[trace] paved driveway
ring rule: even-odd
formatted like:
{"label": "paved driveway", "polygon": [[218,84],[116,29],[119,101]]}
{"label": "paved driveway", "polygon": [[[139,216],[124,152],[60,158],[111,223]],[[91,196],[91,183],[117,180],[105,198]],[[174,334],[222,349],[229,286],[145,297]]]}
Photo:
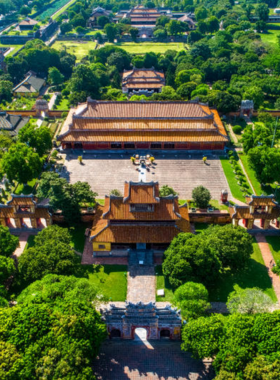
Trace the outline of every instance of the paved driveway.
{"label": "paved driveway", "polygon": [[93,363],[94,374],[98,380],[193,380],[208,380],[213,379],[214,375],[209,363],[205,363],[191,358],[190,354],[180,351],[180,342],[162,341],[149,341],[148,343],[131,341],[113,341],[106,341],[102,347],[99,356]]}
{"label": "paved driveway", "polygon": [[[190,199],[193,188],[199,185],[207,187],[210,191],[213,199],[219,199],[221,190],[225,189],[229,189],[219,158],[209,160],[207,166],[203,163],[201,157],[195,158],[183,158],[158,157],[151,169],[146,172],[146,181],[158,181],[161,186],[167,184],[172,187],[178,192],[181,199]],[[72,183],[79,181],[86,181],[91,185],[92,189],[98,193],[98,198],[102,198],[113,189],[117,189],[123,192],[123,187],[124,181],[139,181],[139,169],[130,162],[129,157],[123,158],[119,155],[87,155],[84,156],[82,165],[80,165],[77,159],[78,155],[66,155],[65,168],[62,175]]]}

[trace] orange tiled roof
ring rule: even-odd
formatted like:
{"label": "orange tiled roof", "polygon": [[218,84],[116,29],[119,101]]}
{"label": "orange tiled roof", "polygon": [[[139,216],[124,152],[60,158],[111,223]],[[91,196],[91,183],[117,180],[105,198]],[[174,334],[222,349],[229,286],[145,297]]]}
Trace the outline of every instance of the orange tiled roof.
{"label": "orange tiled roof", "polygon": [[[105,207],[99,206],[95,215],[91,232],[91,240],[98,242],[125,243],[170,243],[173,238],[180,232],[191,232],[188,211],[186,207],[179,208],[177,198],[171,197],[161,198],[157,199],[159,190],[158,183],[152,183],[148,184],[127,182],[125,184],[124,197],[110,197],[105,198]],[[154,213],[130,213],[129,208],[131,203],[143,203],[150,204],[154,202],[156,200]],[[121,220],[123,221],[128,220],[127,224],[117,222]]]}
{"label": "orange tiled roof", "polygon": [[250,207],[248,206],[235,206],[229,208],[230,216],[234,219],[270,219],[270,220],[278,218],[280,215],[280,209],[279,207],[275,207],[273,208],[271,213],[263,212],[258,212],[250,213]]}
{"label": "orange tiled roof", "polygon": [[212,132],[139,132],[111,132],[107,131],[103,132],[87,131],[72,131],[58,139],[67,142],[110,142],[114,141],[119,142],[185,142],[227,142],[228,140],[225,136]]}
{"label": "orange tiled roof", "polygon": [[14,213],[13,208],[14,207],[5,206],[4,207],[0,207],[0,217],[3,218],[41,218],[48,219],[50,218],[50,214],[47,208],[43,207],[36,207],[34,213],[30,212],[20,212]]}
{"label": "orange tiled roof", "polygon": [[228,137],[217,111],[199,103],[177,102],[125,102],[95,101],[90,100],[85,104],[80,105],[75,109],[71,109],[65,122],[58,140],[68,142],[110,142],[114,141],[123,142],[133,142],[137,141],[148,142],[228,142]]}
{"label": "orange tiled roof", "polygon": [[37,198],[32,195],[30,196],[17,195],[13,194],[10,196],[13,198],[6,203],[11,206],[16,205],[24,205],[29,206],[27,205],[32,205],[36,204],[37,200]]}
{"label": "orange tiled roof", "polygon": [[159,186],[158,182],[144,183],[140,182],[135,182],[129,181],[131,182],[125,182],[124,201],[124,203],[140,204],[144,203],[145,204],[151,204],[158,203],[160,202],[159,195]]}
{"label": "orange tiled roof", "polygon": [[276,200],[275,199],[274,195],[266,196],[267,195],[257,196],[254,195],[250,196],[246,196],[246,203],[250,205],[257,206],[274,206],[278,203],[274,201]]}

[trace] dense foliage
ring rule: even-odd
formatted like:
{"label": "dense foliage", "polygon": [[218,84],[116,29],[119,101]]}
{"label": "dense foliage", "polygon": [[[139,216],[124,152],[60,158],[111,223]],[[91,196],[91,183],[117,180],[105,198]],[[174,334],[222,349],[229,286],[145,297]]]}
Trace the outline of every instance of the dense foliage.
{"label": "dense foliage", "polygon": [[175,288],[189,281],[201,282],[206,285],[213,284],[219,276],[220,271],[229,268],[234,271],[245,267],[253,251],[252,238],[242,227],[235,227],[231,225],[222,226],[217,226],[213,227],[198,235],[194,235],[190,233],[182,233],[175,237],[166,251],[164,255],[163,270],[164,274],[169,277],[169,281]]}
{"label": "dense foliage", "polygon": [[91,301],[96,299],[97,291],[88,281],[71,277],[55,276],[51,275],[46,277],[42,281],[38,281],[25,290],[24,294],[19,297],[17,306],[0,310],[1,321],[0,342],[0,373],[1,379],[29,380],[42,378],[59,379],[68,379],[73,378],[81,380],[93,380],[92,365],[92,360],[98,353],[100,345],[106,336],[106,329]]}
{"label": "dense foliage", "polygon": [[0,255],[2,255],[8,257],[12,255],[18,245],[19,241],[18,237],[11,234],[8,227],[0,226]]}
{"label": "dense foliage", "polygon": [[280,350],[279,330],[280,324],[280,312],[277,311],[267,314],[248,315],[236,314],[226,317],[219,315],[215,315],[207,318],[203,317],[197,319],[189,322],[184,329],[183,334],[183,341],[182,348],[192,353],[194,357],[201,358],[214,358],[213,364],[216,371],[219,375],[215,379],[236,379],[238,378],[246,380],[267,379],[275,379],[279,378],[280,372],[279,358]]}
{"label": "dense foliage", "polygon": [[95,197],[98,195],[92,191],[88,183],[79,181],[72,185],[64,178],[61,178],[57,173],[49,172],[44,172],[41,177],[37,194],[41,198],[48,198],[50,206],[55,210],[61,210],[63,214],[65,221],[71,223],[80,222],[80,217],[81,207],[84,205],[95,205]]}
{"label": "dense foliage", "polygon": [[192,190],[192,198],[198,208],[204,208],[204,209],[208,207],[210,199],[211,199],[211,195],[209,191],[209,190],[202,186],[198,186]]}
{"label": "dense foliage", "polygon": [[20,274],[24,279],[26,281],[30,283],[33,281],[40,279],[46,275],[51,273],[55,274],[68,275],[75,273],[78,261],[76,256],[71,246],[71,238],[67,229],[60,227],[56,225],[52,225],[39,232],[34,240],[35,242],[34,246],[26,249],[20,257],[18,266]]}

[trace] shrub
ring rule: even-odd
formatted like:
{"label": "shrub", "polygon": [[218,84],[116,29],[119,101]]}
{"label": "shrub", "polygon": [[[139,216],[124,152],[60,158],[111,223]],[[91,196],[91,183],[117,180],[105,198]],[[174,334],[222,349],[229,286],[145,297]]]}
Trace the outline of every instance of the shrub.
{"label": "shrub", "polygon": [[232,128],[234,132],[234,133],[239,134],[241,134],[242,130],[242,127],[240,125],[236,125]]}
{"label": "shrub", "polygon": [[61,115],[62,118],[66,118],[68,116],[68,112],[63,112]]}
{"label": "shrub", "polygon": [[209,190],[202,186],[199,186],[192,190],[192,197],[198,208],[207,208],[208,205],[211,198],[211,194],[210,194]]}

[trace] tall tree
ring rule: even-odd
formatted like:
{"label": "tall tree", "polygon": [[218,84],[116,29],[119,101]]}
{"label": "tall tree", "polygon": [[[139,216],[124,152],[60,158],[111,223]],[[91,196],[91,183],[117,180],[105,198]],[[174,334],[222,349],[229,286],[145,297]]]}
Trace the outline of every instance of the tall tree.
{"label": "tall tree", "polygon": [[0,226],[0,255],[2,255],[8,257],[12,255],[17,247],[19,242],[19,238],[18,237],[11,234],[9,229],[8,227]]}
{"label": "tall tree", "polygon": [[52,139],[50,129],[46,126],[37,127],[36,125],[29,123],[24,126],[24,127],[20,129],[18,136],[20,142],[24,143],[33,148],[41,157],[49,151],[52,147]]}
{"label": "tall tree", "polygon": [[38,177],[40,173],[42,166],[42,161],[38,154],[31,148],[22,143],[16,143],[9,148],[9,151],[4,154],[2,160],[2,169],[7,176],[10,181],[15,180],[19,182],[24,184],[33,179]]}

